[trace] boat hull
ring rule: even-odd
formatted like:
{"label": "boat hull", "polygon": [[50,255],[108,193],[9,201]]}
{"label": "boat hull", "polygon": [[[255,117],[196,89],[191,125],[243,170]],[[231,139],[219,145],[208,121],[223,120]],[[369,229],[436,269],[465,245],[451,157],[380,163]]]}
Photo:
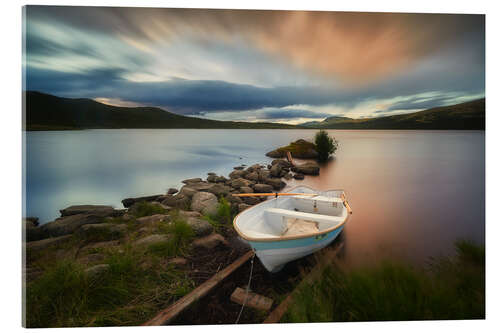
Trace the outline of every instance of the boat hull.
{"label": "boat hull", "polygon": [[289,240],[270,242],[249,241],[250,244],[261,262],[267,270],[274,273],[280,271],[286,263],[309,255],[331,244],[337,237],[343,229],[343,226],[328,233],[314,236]]}

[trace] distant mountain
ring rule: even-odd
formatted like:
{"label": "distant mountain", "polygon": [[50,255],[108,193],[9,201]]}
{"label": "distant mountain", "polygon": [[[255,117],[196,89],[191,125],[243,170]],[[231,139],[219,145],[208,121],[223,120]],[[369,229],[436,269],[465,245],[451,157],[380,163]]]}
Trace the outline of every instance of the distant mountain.
{"label": "distant mountain", "polygon": [[156,107],[120,107],[103,104],[90,99],[80,98],[81,99],[64,98],[33,91],[25,91],[23,98],[24,120],[25,130],[63,130],[109,128],[233,128],[265,129],[286,128],[296,128],[292,125],[272,123],[258,123],[223,121],[211,120],[184,116],[172,113]]}
{"label": "distant mountain", "polygon": [[373,118],[354,119],[345,117],[330,117],[320,122],[311,122],[300,124],[300,126],[309,128],[338,129],[440,129],[473,130],[485,130],[485,98],[459,104],[433,108],[427,110],[406,114]]}

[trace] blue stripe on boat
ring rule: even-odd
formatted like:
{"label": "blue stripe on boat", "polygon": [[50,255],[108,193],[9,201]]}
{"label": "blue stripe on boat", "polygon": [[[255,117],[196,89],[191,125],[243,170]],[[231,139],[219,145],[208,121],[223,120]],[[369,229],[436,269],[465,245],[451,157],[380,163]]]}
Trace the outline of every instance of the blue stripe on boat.
{"label": "blue stripe on boat", "polygon": [[333,239],[342,231],[343,227],[338,228],[329,233],[317,236],[291,240],[281,241],[263,242],[259,242],[251,241],[249,242],[253,249],[258,250],[280,249],[287,248],[292,248],[308,246],[315,243],[319,241],[323,241],[329,239]]}

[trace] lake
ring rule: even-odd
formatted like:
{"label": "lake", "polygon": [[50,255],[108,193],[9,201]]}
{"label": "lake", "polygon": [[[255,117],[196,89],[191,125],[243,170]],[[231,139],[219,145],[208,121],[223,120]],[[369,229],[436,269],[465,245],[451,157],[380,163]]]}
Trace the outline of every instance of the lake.
{"label": "lake", "polygon": [[[329,134],[339,140],[339,149],[334,160],[323,166],[318,177],[308,176],[303,181],[291,180],[289,186],[302,184],[325,190],[337,188],[344,188],[354,213],[344,231],[346,255],[353,262],[362,262],[387,255],[423,261],[432,256],[452,253],[454,241],[460,237],[484,243],[485,223],[485,131],[429,131],[329,130]],[[208,171],[227,176],[234,166],[242,164],[269,163],[266,152],[300,138],[312,139],[316,130],[270,130],[119,129],[105,130],[25,132],[25,202],[23,206],[23,216],[38,216],[43,224],[59,216],[58,210],[73,204],[109,204],[121,209],[122,198],[163,193],[170,187],[180,187],[183,179],[194,177],[205,177]]]}

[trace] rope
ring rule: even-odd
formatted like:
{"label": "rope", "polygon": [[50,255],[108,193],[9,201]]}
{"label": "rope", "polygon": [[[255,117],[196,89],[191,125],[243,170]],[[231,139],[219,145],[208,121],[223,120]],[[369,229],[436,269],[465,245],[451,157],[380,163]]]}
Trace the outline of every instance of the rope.
{"label": "rope", "polygon": [[251,261],[251,266],[248,284],[247,285],[245,298],[239,313],[236,321],[235,324],[238,324],[239,321],[244,308],[246,304],[250,287],[251,279],[252,279],[253,269],[254,263],[255,253],[254,251]]}

